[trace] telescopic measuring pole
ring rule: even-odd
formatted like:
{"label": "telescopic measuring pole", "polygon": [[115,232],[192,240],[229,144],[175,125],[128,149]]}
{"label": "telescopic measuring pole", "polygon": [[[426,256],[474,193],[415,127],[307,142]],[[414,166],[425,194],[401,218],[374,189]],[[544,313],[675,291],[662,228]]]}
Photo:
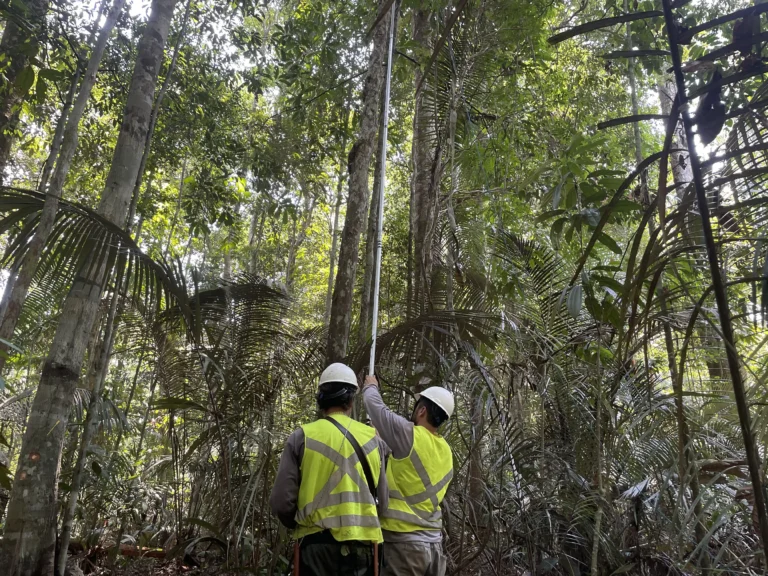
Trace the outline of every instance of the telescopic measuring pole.
{"label": "telescopic measuring pole", "polygon": [[373,295],[372,328],[372,339],[368,375],[374,375],[374,371],[378,325],[380,280],[381,272],[384,200],[384,195],[386,183],[386,164],[388,129],[392,61],[393,55],[394,31],[396,4],[393,2],[390,8],[390,16],[389,37],[387,58],[382,131],[380,145],[381,149],[380,162],[380,184],[378,192],[379,196],[376,247],[375,272],[375,279]]}

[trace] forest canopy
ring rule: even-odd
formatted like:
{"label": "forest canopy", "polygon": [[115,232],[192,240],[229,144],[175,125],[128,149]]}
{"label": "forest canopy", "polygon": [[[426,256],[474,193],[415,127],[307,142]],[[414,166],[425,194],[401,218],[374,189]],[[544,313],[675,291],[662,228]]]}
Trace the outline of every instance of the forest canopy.
{"label": "forest canopy", "polygon": [[[206,0],[11,0],[0,5],[0,523],[0,564],[16,575],[159,574],[166,572],[284,574],[289,570],[293,536],[270,513],[268,501],[285,440],[297,426],[315,420],[318,377],[330,362],[346,362],[362,380],[368,371],[374,321],[378,330],[374,365],[386,405],[407,418],[419,392],[434,385],[453,391],[457,410],[441,431],[453,451],[454,476],[443,502],[443,535],[449,575],[762,574],[768,565],[768,513],[766,509],[768,241],[768,98],[765,21],[768,5],[756,0],[431,0],[239,0],[225,3]],[[376,292],[376,244],[381,244],[380,285]],[[363,402],[357,399],[354,417],[365,420]]]}

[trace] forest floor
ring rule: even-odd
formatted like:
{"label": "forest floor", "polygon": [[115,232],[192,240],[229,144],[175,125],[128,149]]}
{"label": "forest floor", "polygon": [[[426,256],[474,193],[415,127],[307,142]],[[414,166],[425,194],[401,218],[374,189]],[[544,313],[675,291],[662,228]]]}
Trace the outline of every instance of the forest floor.
{"label": "forest floor", "polygon": [[192,567],[181,565],[177,560],[160,560],[152,558],[135,558],[128,561],[111,569],[101,566],[82,566],[82,572],[74,571],[68,572],[69,576],[93,575],[98,576],[173,576],[179,575],[190,576],[234,576],[235,572],[226,571],[220,566],[214,565],[203,567]]}

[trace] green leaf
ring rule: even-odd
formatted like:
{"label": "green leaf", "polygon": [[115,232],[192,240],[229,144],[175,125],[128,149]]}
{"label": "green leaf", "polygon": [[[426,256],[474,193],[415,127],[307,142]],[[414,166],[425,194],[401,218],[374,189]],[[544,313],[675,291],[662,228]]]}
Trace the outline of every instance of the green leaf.
{"label": "green leaf", "polygon": [[600,184],[605,187],[612,190],[618,189],[620,185],[624,182],[624,178],[620,177],[604,177],[600,179]]}
{"label": "green leaf", "polygon": [[625,174],[625,172],[621,170],[600,169],[590,173],[589,176],[591,177],[614,176],[620,176]]}
{"label": "green leaf", "polygon": [[616,241],[607,234],[603,232],[598,237],[598,241],[605,246],[618,255],[622,254],[621,248]]}
{"label": "green leaf", "polygon": [[62,71],[49,68],[38,70],[38,77],[43,78],[49,81],[54,82],[62,80],[66,78],[67,74]]}
{"label": "green leaf", "polygon": [[560,202],[564,180],[562,180],[555,188],[553,192],[552,202],[552,206],[553,210],[557,209]]}
{"label": "green leaf", "polygon": [[34,83],[35,79],[35,72],[31,66],[27,66],[19,72],[16,78],[15,85],[17,89],[22,95],[26,95],[29,90]]}
{"label": "green leaf", "polygon": [[177,398],[169,397],[155,400],[152,405],[152,410],[198,410],[203,412],[207,412],[206,408],[193,401],[181,398]]}
{"label": "green leaf", "polygon": [[567,152],[573,151],[577,147],[583,142],[585,138],[583,134],[579,133],[574,135],[567,148]]}
{"label": "green leaf", "polygon": [[521,185],[524,190],[539,180],[541,177],[550,167],[548,164],[542,164],[528,175]]}
{"label": "green leaf", "polygon": [[587,182],[580,183],[580,188],[583,198],[586,203],[596,204],[601,202],[607,197],[607,191],[602,187],[596,186]]}
{"label": "green leaf", "polygon": [[573,318],[577,318],[579,315],[581,310],[583,298],[583,291],[581,285],[574,285],[570,291],[567,300],[567,308],[569,313]]}
{"label": "green leaf", "polygon": [[568,183],[565,187],[564,204],[566,209],[572,209],[576,206],[578,198],[577,190],[576,181],[570,177]]}
{"label": "green leaf", "polygon": [[630,212],[642,210],[642,205],[638,203],[626,199],[622,199],[617,201],[615,205],[611,208],[611,212],[615,213]]}
{"label": "green leaf", "polygon": [[35,98],[38,104],[42,104],[46,101],[48,85],[45,79],[38,77],[35,89]]}
{"label": "green leaf", "polygon": [[620,282],[614,278],[608,276],[600,275],[592,276],[600,286],[606,287],[611,289],[618,294],[623,293],[624,285]]}
{"label": "green leaf", "polygon": [[563,209],[558,209],[556,210],[552,210],[545,212],[540,215],[535,219],[535,223],[543,222],[549,219],[566,213],[567,211]]}
{"label": "green leaf", "polygon": [[554,246],[556,247],[559,245],[562,235],[564,226],[568,220],[567,218],[560,218],[554,222],[550,230],[550,238]]}

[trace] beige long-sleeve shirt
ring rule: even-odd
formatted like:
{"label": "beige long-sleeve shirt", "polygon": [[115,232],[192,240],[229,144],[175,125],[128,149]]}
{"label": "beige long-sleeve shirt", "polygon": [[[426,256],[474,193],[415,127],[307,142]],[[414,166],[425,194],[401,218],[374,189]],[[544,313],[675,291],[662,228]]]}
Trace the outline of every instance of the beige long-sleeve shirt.
{"label": "beige long-sleeve shirt", "polygon": [[[305,439],[303,429],[298,427],[288,438],[281,459],[275,481],[270,498],[270,506],[273,512],[284,526],[293,530],[297,525],[295,518],[298,508],[298,495],[301,482],[301,463],[303,458]],[[377,508],[380,515],[388,507],[389,493],[386,475],[386,460],[389,450],[384,442],[380,441],[379,452],[382,458],[381,467],[377,488],[379,504]]]}

